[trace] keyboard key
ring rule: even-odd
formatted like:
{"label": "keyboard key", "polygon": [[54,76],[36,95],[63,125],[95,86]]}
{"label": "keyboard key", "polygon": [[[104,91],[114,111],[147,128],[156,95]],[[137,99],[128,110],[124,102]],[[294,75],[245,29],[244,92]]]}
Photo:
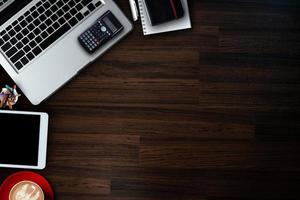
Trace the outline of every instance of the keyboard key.
{"label": "keyboard key", "polygon": [[57,5],[59,8],[63,6],[64,4],[61,0],[57,2]]}
{"label": "keyboard key", "polygon": [[49,8],[51,5],[50,6],[49,2],[46,2],[42,5],[46,8]]}
{"label": "keyboard key", "polygon": [[58,10],[58,7],[55,5],[54,5],[49,9],[53,12],[54,12]]}
{"label": "keyboard key", "polygon": [[21,59],[21,63],[24,65],[26,65],[29,61],[25,56]]}
{"label": "keyboard key", "polygon": [[9,31],[8,33],[12,38],[16,33],[13,29]]}
{"label": "keyboard key", "polygon": [[46,20],[48,18],[43,14],[42,13],[39,17],[39,20],[42,22]]}
{"label": "keyboard key", "polygon": [[68,5],[66,5],[61,8],[65,11],[63,12],[66,12],[70,9]]}
{"label": "keyboard key", "polygon": [[90,11],[88,10],[84,12],[84,16],[85,16],[89,15]]}
{"label": "keyboard key", "polygon": [[101,1],[99,1],[95,3],[95,6],[98,7],[102,4]]}
{"label": "keyboard key", "polygon": [[30,13],[30,11],[26,11],[24,14],[24,16],[28,16]]}
{"label": "keyboard key", "polygon": [[20,22],[20,25],[23,27],[25,27],[28,23],[24,20]]}
{"label": "keyboard key", "polygon": [[23,36],[21,33],[18,33],[16,36],[17,39],[20,40],[24,37]]}
{"label": "keyboard key", "polygon": [[22,29],[20,25],[16,25],[14,28],[15,31],[18,32]]}
{"label": "keyboard key", "polygon": [[33,31],[35,35],[37,35],[42,31],[38,28],[35,28],[37,29],[33,29],[35,30]]}
{"label": "keyboard key", "polygon": [[48,37],[48,34],[46,32],[42,32],[41,37],[42,35],[43,40],[44,39]]}
{"label": "keyboard key", "polygon": [[52,13],[50,10],[47,10],[45,13],[46,16],[49,17],[53,14]]}
{"label": "keyboard key", "polygon": [[24,19],[24,16],[20,16],[17,20],[20,22],[21,21]]}
{"label": "keyboard key", "polygon": [[39,7],[42,3],[42,1],[39,1],[36,5],[36,7]]}
{"label": "keyboard key", "polygon": [[9,57],[13,56],[17,51],[17,48],[15,47],[13,47],[9,49],[10,50],[6,52],[6,55]]}
{"label": "keyboard key", "polygon": [[31,23],[33,19],[33,17],[32,16],[28,16],[28,18],[27,16],[25,20],[29,23]]}
{"label": "keyboard key", "polygon": [[35,57],[33,53],[31,52],[30,52],[25,56],[29,59],[27,60],[31,60]]}
{"label": "keyboard key", "polygon": [[84,7],[79,3],[80,4],[77,4],[75,8],[79,11]]}
{"label": "keyboard key", "polygon": [[76,18],[80,21],[85,17],[80,13],[79,12],[76,16]]}
{"label": "keyboard key", "polygon": [[61,25],[65,23],[67,21],[63,18],[60,18],[58,21]]}
{"label": "keyboard key", "polygon": [[16,21],[15,20],[12,24],[12,26],[16,26],[18,22]]}
{"label": "keyboard key", "polygon": [[30,47],[33,48],[37,45],[35,41],[31,41],[29,44]]}
{"label": "keyboard key", "polygon": [[28,46],[30,45],[26,45],[23,49],[26,53],[30,51],[32,49]]}
{"label": "keyboard key", "polygon": [[17,48],[20,49],[24,46],[22,42],[18,42],[16,45]]}
{"label": "keyboard key", "polygon": [[34,12],[36,8],[36,6],[34,6],[30,8],[30,12]]}
{"label": "keyboard key", "polygon": [[39,19],[35,19],[33,22],[34,25],[37,26],[41,23]]}
{"label": "keyboard key", "polygon": [[77,4],[72,0],[70,0],[68,3],[69,7],[71,7],[71,8],[75,6]]}
{"label": "keyboard key", "polygon": [[41,36],[37,36],[35,39],[35,41],[38,45],[42,40]]}
{"label": "keyboard key", "polygon": [[15,65],[15,66],[19,71],[23,66],[21,62],[17,62]]}
{"label": "keyboard key", "polygon": [[78,11],[74,8],[73,7],[70,11],[71,15],[74,16],[77,12]]}
{"label": "keyboard key", "polygon": [[25,37],[29,32],[30,31],[26,28],[24,28],[21,32]]}
{"label": "keyboard key", "polygon": [[6,29],[6,31],[8,31],[12,29],[12,26],[10,24]]}
{"label": "keyboard key", "polygon": [[7,42],[0,48],[5,52],[10,49],[12,45],[8,42]]}
{"label": "keyboard key", "polygon": [[0,32],[0,36],[1,34],[2,36],[7,32],[4,30]]}
{"label": "keyboard key", "polygon": [[28,39],[31,40],[36,36],[32,33],[31,32],[28,36]]}
{"label": "keyboard key", "polygon": [[17,40],[14,36],[10,41],[11,44],[13,45],[17,43]]}
{"label": "keyboard key", "polygon": [[62,17],[64,15],[64,11],[60,9],[60,10],[57,11],[57,13],[58,17]]}
{"label": "keyboard key", "polygon": [[52,23],[51,19],[47,19],[45,22],[47,26],[50,26]]}
{"label": "keyboard key", "polygon": [[51,27],[49,27],[45,30],[49,33],[47,34],[50,34],[55,30]]}
{"label": "keyboard key", "polygon": [[53,22],[57,20],[58,18],[56,14],[53,14],[51,17],[51,19]]}
{"label": "keyboard key", "polygon": [[40,23],[39,29],[41,30],[45,30],[47,26],[43,23],[41,25]]}
{"label": "keyboard key", "polygon": [[35,29],[35,25],[32,23],[26,27],[30,30],[31,30]]}
{"label": "keyboard key", "polygon": [[42,49],[41,51],[40,47],[37,46],[35,49],[34,48],[32,52],[36,55],[34,56],[36,56],[42,52]]}
{"label": "keyboard key", "polygon": [[25,55],[23,54],[25,54],[23,50],[18,51],[12,58],[11,56],[11,60],[14,64],[15,63]]}
{"label": "keyboard key", "polygon": [[22,39],[22,43],[25,44],[27,44],[29,41],[27,37],[26,37]]}
{"label": "keyboard key", "polygon": [[93,9],[94,11],[96,7],[95,8],[94,4],[91,3],[87,6],[88,8],[92,13]]}
{"label": "keyboard key", "polygon": [[32,14],[33,18],[35,18],[39,16],[39,13],[36,11],[35,10]]}
{"label": "keyboard key", "polygon": [[4,43],[4,40],[0,38],[0,45],[1,47]]}
{"label": "keyboard key", "polygon": [[75,26],[77,24],[78,20],[74,17],[73,18],[69,20],[69,22],[71,26]]}
{"label": "keyboard key", "polygon": [[49,37],[40,44],[40,47],[44,50],[58,39],[68,31],[71,29],[71,26],[67,24],[64,25],[58,29]]}
{"label": "keyboard key", "polygon": [[42,6],[37,9],[37,10],[39,13],[43,13],[45,10],[46,9]]}
{"label": "keyboard key", "polygon": [[4,41],[8,41],[10,38],[8,34],[5,34],[3,37]]}
{"label": "keyboard key", "polygon": [[59,26],[60,26],[58,22],[55,22],[52,26],[55,30],[59,28]]}
{"label": "keyboard key", "polygon": [[69,13],[66,13],[64,16],[65,19],[68,20],[72,17]]}

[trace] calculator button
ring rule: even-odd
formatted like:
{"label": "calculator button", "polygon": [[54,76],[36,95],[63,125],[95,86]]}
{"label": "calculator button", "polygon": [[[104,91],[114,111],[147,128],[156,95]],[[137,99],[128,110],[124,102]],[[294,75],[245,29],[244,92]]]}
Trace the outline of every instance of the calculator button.
{"label": "calculator button", "polygon": [[102,32],[106,32],[107,30],[108,29],[104,26],[102,26],[101,29]]}

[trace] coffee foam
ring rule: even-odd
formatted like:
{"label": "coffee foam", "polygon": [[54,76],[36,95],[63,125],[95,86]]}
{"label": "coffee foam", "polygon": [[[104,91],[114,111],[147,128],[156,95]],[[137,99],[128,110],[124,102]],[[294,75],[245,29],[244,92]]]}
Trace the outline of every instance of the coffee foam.
{"label": "coffee foam", "polygon": [[44,200],[44,195],[43,191],[40,186],[33,182],[29,181],[24,181],[17,183],[11,190],[9,196],[9,200]]}

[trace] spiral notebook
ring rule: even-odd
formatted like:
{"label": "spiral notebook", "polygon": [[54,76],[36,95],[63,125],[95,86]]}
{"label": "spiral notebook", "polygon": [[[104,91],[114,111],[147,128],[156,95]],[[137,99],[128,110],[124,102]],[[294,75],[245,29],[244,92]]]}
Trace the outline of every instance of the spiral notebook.
{"label": "spiral notebook", "polygon": [[148,14],[147,7],[144,0],[138,0],[139,7],[141,19],[142,26],[144,35],[148,35],[166,32],[188,29],[192,27],[189,12],[188,4],[187,0],[181,0],[185,15],[182,18],[168,22],[159,25],[153,26],[151,25],[150,18]]}

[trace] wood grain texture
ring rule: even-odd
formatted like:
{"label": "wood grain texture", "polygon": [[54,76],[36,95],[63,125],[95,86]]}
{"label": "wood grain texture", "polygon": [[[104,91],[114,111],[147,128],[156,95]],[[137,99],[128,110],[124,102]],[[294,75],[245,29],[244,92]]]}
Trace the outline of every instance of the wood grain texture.
{"label": "wood grain texture", "polygon": [[[58,200],[139,200],[151,200],[170,199],[179,200],[272,199],[299,200],[300,179],[300,2],[295,0],[245,0],[189,0],[193,29],[146,37],[142,36],[142,30],[140,24],[136,22],[134,31],[123,41],[84,70],[74,79],[45,102],[34,108],[23,95],[16,109],[46,111],[50,116],[48,155],[48,164],[46,169],[40,172],[47,177],[53,186]],[[131,16],[127,0],[116,1],[130,18]],[[18,170],[0,169],[0,181],[4,180],[8,175]],[[1,68],[0,75],[1,84],[12,82]]]}

